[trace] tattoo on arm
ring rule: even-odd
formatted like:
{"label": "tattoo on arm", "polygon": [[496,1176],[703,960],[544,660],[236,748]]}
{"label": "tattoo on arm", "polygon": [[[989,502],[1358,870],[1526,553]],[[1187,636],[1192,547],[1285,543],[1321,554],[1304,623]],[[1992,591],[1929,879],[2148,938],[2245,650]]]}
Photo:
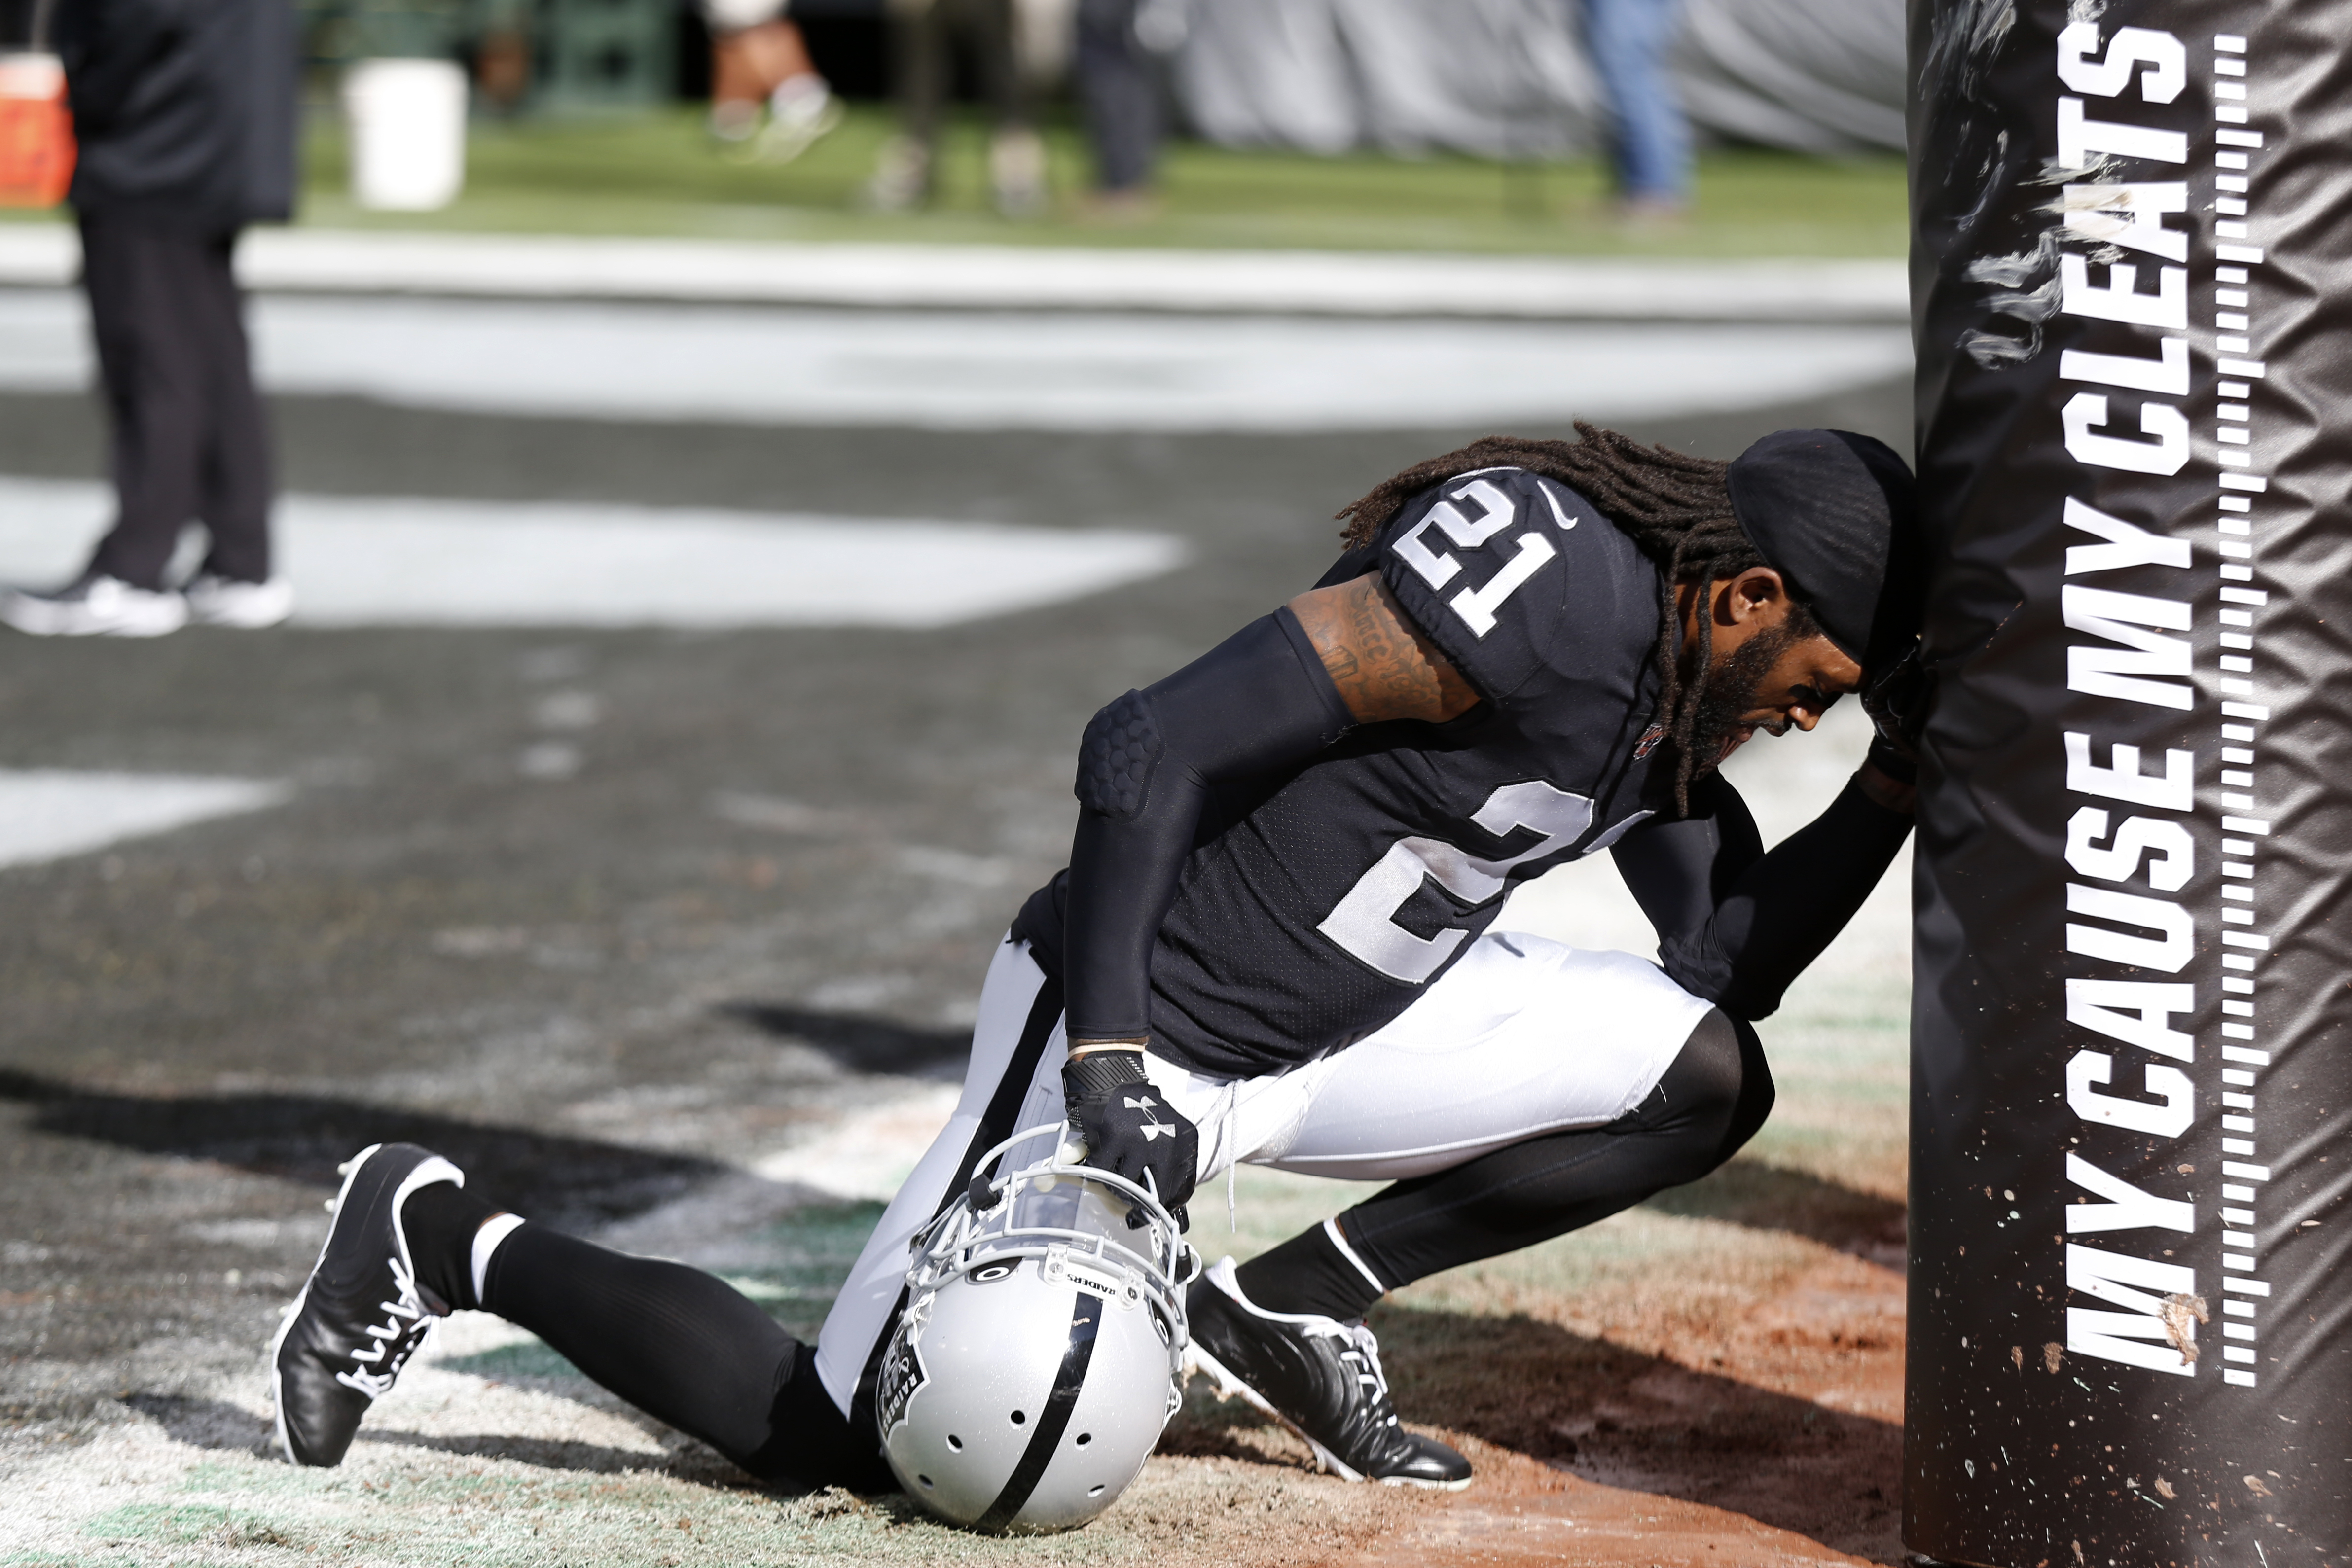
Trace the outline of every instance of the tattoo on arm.
{"label": "tattoo on arm", "polygon": [[1393,596],[1377,576],[1369,576],[1301,595],[1289,602],[1352,715],[1363,724],[1406,718],[1437,723],[1458,716],[1477,703],[1477,695],[1436,647],[1407,620]]}

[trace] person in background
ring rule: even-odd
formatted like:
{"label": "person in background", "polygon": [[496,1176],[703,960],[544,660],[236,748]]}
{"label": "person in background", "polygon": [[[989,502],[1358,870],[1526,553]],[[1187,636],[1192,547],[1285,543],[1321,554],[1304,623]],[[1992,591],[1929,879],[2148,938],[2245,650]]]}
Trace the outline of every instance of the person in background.
{"label": "person in background", "polygon": [[1668,77],[1667,62],[1679,24],[1679,0],[1584,0],[1587,45],[1602,81],[1611,111],[1611,147],[1617,210],[1621,215],[1639,222],[1678,217],[1688,204],[1691,159],[1689,125]]}
{"label": "person in background", "polygon": [[530,90],[532,64],[530,42],[531,0],[476,0],[470,60],[477,103],[503,118],[519,113]]}
{"label": "person in background", "polygon": [[[79,153],[68,198],[79,216],[83,271],[110,432],[117,517],[79,578],[55,593],[11,592],[0,598],[0,620],[33,634],[163,635],[189,622],[258,629],[290,614],[292,590],[273,570],[269,520],[275,486],[266,412],[254,385],[232,253],[244,225],[290,217],[296,181],[298,34],[291,0],[81,0],[60,9],[55,28]],[[195,576],[182,588],[164,580],[184,526],[203,523],[210,544]]]}
{"label": "person in background", "polygon": [[[799,27],[786,16],[786,0],[703,0],[702,9],[712,40],[712,104],[709,122],[712,135],[722,141],[744,145],[758,158],[777,162],[790,162],[841,122],[844,109],[813,63]],[[764,130],[760,122],[763,108],[768,117]]]}
{"label": "person in background", "polygon": [[1076,53],[1077,84],[1096,162],[1097,187],[1089,204],[1096,216],[1127,220],[1148,215],[1154,204],[1154,175],[1165,120],[1159,56],[1181,40],[1181,16],[1175,6],[1149,0],[1077,0]]}
{"label": "person in background", "polygon": [[934,193],[940,127],[952,89],[953,43],[962,37],[975,57],[996,120],[989,154],[992,193],[998,211],[1010,218],[1034,216],[1045,211],[1048,197],[1044,144],[1034,128],[1028,83],[1017,54],[1013,0],[889,0],[902,129],[886,145],[866,193],[869,204],[880,212],[905,211],[928,204]]}

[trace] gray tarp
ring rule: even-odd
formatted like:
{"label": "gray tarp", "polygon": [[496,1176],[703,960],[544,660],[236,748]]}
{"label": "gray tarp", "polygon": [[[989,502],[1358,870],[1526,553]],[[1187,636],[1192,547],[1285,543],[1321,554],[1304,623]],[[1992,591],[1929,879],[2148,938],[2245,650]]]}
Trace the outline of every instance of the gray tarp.
{"label": "gray tarp", "polygon": [[[1186,36],[1173,64],[1178,94],[1188,120],[1209,139],[1231,145],[1275,145],[1328,153],[1363,146],[1406,152],[1439,148],[1511,157],[1588,150],[1598,141],[1602,98],[1581,39],[1578,0],[1189,0]],[[1905,37],[1901,0],[1685,0],[1674,70],[1682,101],[1702,134],[1822,153],[1904,147]]]}

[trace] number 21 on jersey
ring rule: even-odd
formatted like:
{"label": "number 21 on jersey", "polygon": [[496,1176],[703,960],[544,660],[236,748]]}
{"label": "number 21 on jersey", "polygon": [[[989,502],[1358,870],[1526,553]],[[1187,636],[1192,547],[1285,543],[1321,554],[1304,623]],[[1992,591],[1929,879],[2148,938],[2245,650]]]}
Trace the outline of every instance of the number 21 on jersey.
{"label": "number 21 on jersey", "polygon": [[[1461,573],[1462,564],[1454,555],[1431,549],[1423,536],[1435,527],[1462,549],[1480,549],[1515,520],[1517,509],[1512,499],[1490,481],[1481,478],[1473,480],[1433,506],[1421,520],[1397,538],[1392,549],[1433,590],[1441,589]],[[1517,551],[1480,588],[1465,587],[1446,602],[1474,634],[1483,639],[1496,624],[1496,610],[1558,553],[1555,547],[1540,530],[1531,529],[1517,538]],[[1545,496],[1563,528],[1575,527],[1547,491]],[[1457,502],[1475,503],[1481,514],[1475,521],[1465,515]]]}

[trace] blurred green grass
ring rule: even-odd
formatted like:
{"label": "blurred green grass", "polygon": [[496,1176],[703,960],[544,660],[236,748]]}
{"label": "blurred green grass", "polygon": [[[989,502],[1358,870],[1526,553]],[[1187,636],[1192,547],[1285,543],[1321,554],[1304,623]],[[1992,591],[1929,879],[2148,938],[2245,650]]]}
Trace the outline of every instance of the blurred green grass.
{"label": "blurred green grass", "polygon": [[1591,160],[1511,165],[1448,154],[1412,160],[1368,153],[1329,158],[1176,142],[1167,151],[1160,208],[1145,219],[1112,222],[1087,214],[1084,142],[1067,122],[1047,129],[1055,204],[1049,216],[1020,222],[1000,219],[987,206],[984,130],[975,119],[958,121],[944,146],[939,201],[924,213],[883,215],[862,210],[861,193],[891,124],[886,109],[857,105],[839,129],[790,165],[739,162],[714,145],[693,107],[639,116],[482,122],[472,132],[466,193],[447,210],[415,215],[362,212],[349,200],[344,138],[331,118],[314,125],[306,143],[305,224],[328,227],[784,240],[1425,251],[1565,256],[1901,256],[1906,244],[1904,163],[1895,157],[1833,161],[1752,150],[1716,151],[1700,157],[1693,211],[1674,225],[1628,225],[1609,214],[1603,170]]}
{"label": "blurred green grass", "polygon": [[713,145],[691,108],[642,117],[524,121],[478,127],[471,141],[467,193],[445,212],[410,216],[363,213],[348,200],[342,138],[330,126],[309,140],[307,221],[322,225],[820,240],[1275,248],[1313,247],[1566,255],[1901,256],[1905,242],[1904,168],[1897,158],[1835,162],[1747,150],[1703,157],[1692,216],[1674,227],[1630,227],[1607,215],[1603,172],[1591,160],[1520,166],[1446,155],[1412,161],[1368,153],[1330,158],[1174,142],[1166,159],[1160,212],[1139,221],[1110,222],[1087,216],[1084,143],[1066,123],[1046,132],[1055,203],[1052,215],[1021,223],[998,218],[987,205],[984,128],[974,119],[958,121],[944,144],[939,200],[924,213],[883,215],[861,210],[861,193],[891,126],[887,110],[857,105],[839,129],[790,165],[740,162]]}

